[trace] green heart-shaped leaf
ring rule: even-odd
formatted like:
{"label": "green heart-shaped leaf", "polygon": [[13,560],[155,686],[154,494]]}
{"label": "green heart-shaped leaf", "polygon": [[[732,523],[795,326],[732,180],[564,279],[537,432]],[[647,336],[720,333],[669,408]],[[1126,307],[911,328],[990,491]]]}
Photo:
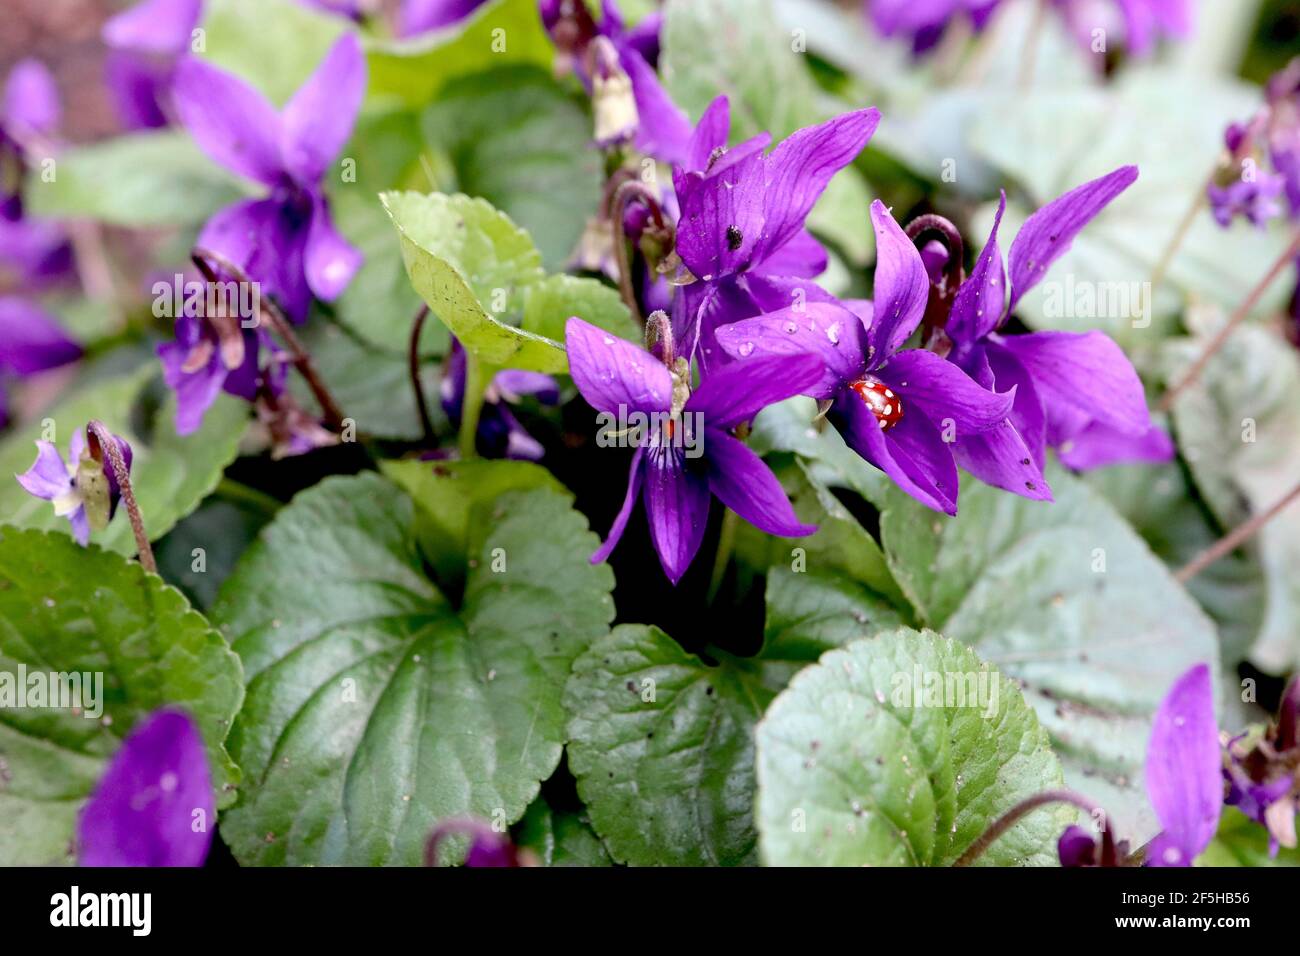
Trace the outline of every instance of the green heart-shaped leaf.
{"label": "green heart-shaped leaf", "polygon": [[417,864],[430,830],[441,819],[464,814],[518,820],[559,761],[565,732],[561,692],[573,661],[606,628],[613,613],[611,571],[588,561],[598,542],[565,495],[549,489],[513,491],[483,502],[468,523],[469,570],[459,608],[453,607],[428,577],[416,534],[416,506],[409,496],[380,475],[332,478],[303,493],[280,512],[225,586],[213,612],[245,662],[249,697],[230,741],[245,770],[247,787],[222,829],[241,863]]}
{"label": "green heart-shaped leaf", "polygon": [[[846,645],[800,673],[774,701],[757,729],[758,819],[763,859],[770,865],[950,865],[997,818],[1028,795],[1061,785],[1061,768],[1037,719],[1014,685],[963,645],[931,633],[900,629]],[[1069,808],[1049,807],[1033,811],[992,845],[978,861],[986,865],[1047,865],[1055,861],[1055,839],[1074,814]]]}

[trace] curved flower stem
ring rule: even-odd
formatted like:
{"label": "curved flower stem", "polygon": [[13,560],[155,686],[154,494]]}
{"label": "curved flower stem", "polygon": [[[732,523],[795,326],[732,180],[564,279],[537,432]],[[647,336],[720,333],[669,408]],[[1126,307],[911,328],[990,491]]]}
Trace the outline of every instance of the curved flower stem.
{"label": "curved flower stem", "polygon": [[1046,23],[1048,0],[1035,0],[1035,7],[1032,19],[1026,33],[1017,82],[1017,88],[1022,92],[1029,90],[1032,86],[1041,34]]}
{"label": "curved flower stem", "polygon": [[1045,791],[1032,795],[1013,807],[993,822],[983,834],[973,842],[954,863],[953,867],[962,867],[969,866],[983,854],[995,841],[1029,813],[1043,806],[1055,803],[1069,803],[1092,815],[1099,809],[1090,800],[1068,789],[1058,789]]}
{"label": "curved flower stem", "polygon": [[631,256],[628,247],[629,241],[625,231],[625,214],[628,204],[635,198],[647,204],[658,226],[663,227],[665,223],[662,210],[652,192],[640,181],[633,179],[621,183],[615,191],[610,203],[610,213],[614,242],[614,251],[618,269],[618,282],[620,293],[625,304],[638,324],[644,326],[644,319],[641,313],[633,284]]}
{"label": "curved flower stem", "polygon": [[728,508],[724,512],[720,532],[718,547],[716,552],[706,601],[711,604],[719,591],[733,552],[738,519],[737,514]]}
{"label": "curved flower stem", "polygon": [[[292,363],[305,380],[321,409],[323,418],[333,429],[342,430],[345,417],[316,369],[311,355],[293,331],[290,323],[270,299],[259,294],[258,299],[261,314],[276,334],[286,345],[290,353]],[[241,268],[218,253],[195,247],[191,257],[197,267],[209,283],[220,281],[209,263],[214,262],[237,281],[251,286],[256,285]]]}
{"label": "curved flower stem", "polygon": [[90,438],[90,449],[93,457],[96,445],[107,458],[113,470],[137,545],[139,563],[146,571],[157,574],[157,565],[134,492],[128,468],[116,439],[99,420],[92,420],[86,425]]}
{"label": "curved flower stem", "polygon": [[461,460],[467,460],[477,457],[477,432],[483,403],[486,384],[482,363],[468,348],[465,352],[466,362],[466,378],[462,404],[461,420],[458,441]]}
{"label": "curved flower stem", "polygon": [[436,438],[420,373],[419,344],[422,331],[429,314],[429,308],[426,304],[421,306],[414,319],[410,339],[408,359],[410,378],[425,441],[432,446]]}
{"label": "curved flower stem", "polygon": [[1170,387],[1162,397],[1157,407],[1161,411],[1168,411],[1181,393],[1198,379],[1214,355],[1218,353],[1238,326],[1251,312],[1270,285],[1290,262],[1300,254],[1300,230],[1297,230],[1287,248],[1272,265],[1264,276],[1251,290],[1245,299],[1232,314],[1215,336],[1207,345],[1193,364],[1174,385]]}
{"label": "curved flower stem", "polygon": [[1194,558],[1175,573],[1174,578],[1181,583],[1187,582],[1221,558],[1230,553],[1258,532],[1273,518],[1300,498],[1300,485],[1298,485],[1265,511],[1248,519]]}

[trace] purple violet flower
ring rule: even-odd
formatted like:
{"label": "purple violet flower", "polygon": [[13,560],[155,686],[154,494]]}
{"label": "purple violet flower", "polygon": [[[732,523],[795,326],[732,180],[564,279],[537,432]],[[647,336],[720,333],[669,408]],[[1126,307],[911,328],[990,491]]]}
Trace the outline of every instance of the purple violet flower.
{"label": "purple violet flower", "polygon": [[851,448],[886,474],[908,494],[926,506],[953,515],[957,510],[958,483],[953,441],[1003,426],[1015,399],[1014,385],[1001,395],[980,385],[954,364],[925,349],[899,350],[919,325],[926,308],[929,282],[923,257],[878,199],[870,207],[878,244],[874,303],[859,303],[857,313],[837,302],[810,302],[718,328],[717,341],[730,356],[747,362],[758,356],[812,354],[822,361],[823,375],[805,394],[831,403],[827,416]]}
{"label": "purple violet flower", "polygon": [[62,113],[56,84],[51,72],[38,60],[27,58],[14,65],[6,81],[0,113],[0,142],[15,148],[20,156],[41,151],[47,145],[58,129]]}
{"label": "purple violet flower", "polygon": [[202,15],[202,0],[144,0],[108,20],[101,31],[103,41],[110,49],[105,61],[106,79],[121,121],[129,129],[145,129],[167,126],[172,115],[171,88],[178,61],[190,51],[194,32]]}
{"label": "purple violet flower", "polygon": [[[234,321],[221,324],[186,313],[175,321],[175,340],[157,346],[156,351],[162,363],[165,382],[177,397],[176,434],[184,436],[200,428],[206,412],[222,391],[252,403],[264,386],[275,396],[282,394],[287,374],[280,352],[264,328],[244,328]],[[263,346],[271,357],[265,375],[259,363]]]}
{"label": "purple violet flower", "polygon": [[682,579],[702,541],[713,495],[743,519],[766,533],[791,537],[807,536],[817,529],[799,521],[779,482],[762,460],[729,431],[754,417],[762,408],[810,389],[825,374],[819,357],[806,355],[776,355],[719,369],[689,393],[689,367],[685,359],[668,357],[673,369],[645,350],[577,318],[570,318],[565,329],[572,378],[586,401],[610,421],[631,423],[634,415],[645,420],[645,427],[631,427],[629,441],[636,442],[625,500],[602,547],[591,557],[594,564],[605,560],[621,538],[637,500],[643,493],[650,533],[665,574],[674,585]]}
{"label": "purple violet flower", "polygon": [[1293,677],[1284,691],[1277,720],[1264,731],[1243,734],[1228,741],[1224,776],[1228,784],[1227,805],[1236,806],[1243,814],[1268,829],[1270,856],[1276,856],[1280,846],[1297,847],[1296,815],[1300,808],[1300,677]]}
{"label": "purple violet flower", "polygon": [[[54,444],[44,441],[37,441],[38,454],[32,468],[15,478],[28,493],[53,502],[56,515],[69,519],[74,539],[83,546],[87,545],[91,530],[102,530],[114,516],[120,496],[120,484],[110,459],[95,443],[93,448],[84,429],[77,429],[70,440],[69,455],[65,463]],[[114,435],[128,471],[131,467],[133,451],[125,439]]]}
{"label": "purple violet flower", "polygon": [[613,114],[623,118],[618,122],[597,123],[601,128],[621,127],[620,138],[630,140],[639,152],[668,163],[683,162],[692,132],[689,118],[672,100],[659,81],[655,68],[659,51],[658,35],[663,17],[655,14],[645,18],[637,27],[628,30],[615,0],[602,0],[602,18],[598,25],[582,0],[541,0],[539,6],[542,19],[557,49],[559,67],[572,69],[596,98],[596,114]]}
{"label": "purple violet flower", "polygon": [[1146,761],[1146,784],[1148,795],[1163,830],[1147,847],[1148,866],[1188,866],[1204,850],[1216,833],[1223,802],[1222,760],[1214,707],[1211,677],[1208,665],[1197,664],[1175,682],[1155,714]]}
{"label": "purple violet flower", "polygon": [[346,18],[354,22],[360,22],[365,16],[368,8],[372,6],[374,0],[299,0],[301,5],[321,12]]}
{"label": "purple violet flower", "polygon": [[968,19],[975,32],[982,31],[1001,0],[864,0],[866,13],[871,23],[880,34],[887,38],[902,36],[910,40],[914,56],[922,54],[936,47],[950,23],[963,17]]}
{"label": "purple violet flower", "polygon": [[209,851],[215,819],[214,793],[202,737],[193,719],[179,710],[163,709],[148,716],[132,730],[113,757],[79,818],[77,839],[78,861],[83,866],[114,867],[201,867]]}
{"label": "purple violet flower", "polygon": [[1167,461],[1173,454],[1172,442],[1151,422],[1141,381],[1121,348],[1102,332],[1041,331],[1022,335],[1003,335],[998,332],[1025,293],[1039,283],[1052,263],[1069,250],[1073,238],[1110,202],[1137,178],[1137,168],[1129,165],[1069,191],[1030,215],[1013,242],[1005,270],[996,235],[1006,203],[1003,195],[988,239],[969,278],[957,290],[944,331],[952,346],[948,357],[983,386],[1001,391],[1015,390],[1016,398],[1009,421],[1012,427],[958,436],[955,452],[960,465],[988,484],[1032,498],[1050,499],[1050,490],[1042,476],[1047,446],[1059,448],[1063,462],[1079,470],[1130,460]]}
{"label": "purple violet flower", "polygon": [[[553,378],[542,373],[520,370],[502,370],[495,375],[485,391],[476,438],[479,453],[487,458],[500,458],[540,460],[544,453],[541,444],[529,434],[510,410],[509,405],[518,404],[523,396],[532,395],[542,404],[553,405],[559,402],[559,387]],[[440,385],[442,406],[453,426],[459,427],[463,405],[467,373],[466,355],[458,339],[453,336],[444,374]]]}
{"label": "purple violet flower", "polygon": [[304,321],[312,295],[329,302],[344,290],[361,264],[361,255],[335,229],[320,181],[350,135],[366,86],[366,68],[359,41],[349,33],[338,40],[317,69],[279,114],[261,94],[234,76],[195,58],[184,58],[176,72],[173,94],[180,119],[206,153],[225,168],[263,184],[271,191],[267,199],[241,201],[217,213],[204,228],[196,244],[234,263],[278,301],[293,321]]}
{"label": "purple violet flower", "polygon": [[1221,227],[1228,228],[1236,216],[1240,216],[1262,230],[1271,219],[1281,214],[1282,207],[1279,201],[1287,183],[1282,175],[1264,170],[1257,170],[1253,179],[1236,178],[1226,185],[1212,183],[1207,186],[1207,195],[1214,218]]}
{"label": "purple violet flower", "polygon": [[[1180,677],[1165,696],[1155,714],[1146,759],[1146,785],[1149,799],[1163,830],[1147,844],[1145,866],[1191,866],[1216,834],[1224,797],[1221,750],[1215,717],[1211,676],[1208,665],[1197,664]],[[1103,839],[1100,845],[1083,827],[1073,826],[1067,828],[1057,843],[1061,866],[1107,866],[1126,865],[1127,844],[1113,845]]]}
{"label": "purple violet flower", "polygon": [[538,865],[531,851],[514,847],[507,834],[497,832],[485,821],[472,817],[460,817],[443,821],[435,828],[426,845],[425,858],[426,866],[437,866],[439,845],[450,836],[469,836],[470,842],[463,865],[470,868],[513,868]]}
{"label": "purple violet flower", "polygon": [[454,24],[467,17],[484,4],[487,0],[403,0],[398,17],[397,33],[399,37],[408,38],[433,30],[441,29]]}
{"label": "purple violet flower", "polygon": [[[1190,0],[1050,0],[1081,49],[1093,51],[1094,31],[1103,30],[1109,36],[1119,37],[1128,54],[1137,57],[1149,56],[1161,38],[1187,38],[1192,30],[1192,10]],[[975,32],[981,32],[988,24],[1002,0],[864,0],[866,13],[877,31],[885,37],[903,36],[910,40],[914,54],[919,55],[934,49],[952,22],[967,18]]]}
{"label": "purple violet flower", "polygon": [[71,363],[81,357],[83,349],[66,335],[54,318],[33,302],[17,296],[0,296],[0,428],[8,423],[7,402],[3,386],[4,378],[11,375],[21,378]]}
{"label": "purple violet flower", "polygon": [[729,102],[720,95],[705,112],[691,137],[685,161],[674,170],[674,184],[680,209],[675,250],[697,281],[680,288],[673,304],[674,334],[683,352],[695,355],[705,375],[731,358],[716,346],[716,329],[738,320],[785,309],[795,301],[830,302],[834,299],[808,280],[826,270],[827,252],[803,224],[832,177],[854,159],[872,137],[881,116],[875,107],[844,114],[824,123],[798,130],[764,156],[770,137],[763,133],[728,150]]}
{"label": "purple violet flower", "polygon": [[[1288,214],[1292,219],[1300,219],[1300,57],[1297,57],[1271,78],[1266,87],[1263,108],[1247,123],[1231,123],[1225,131],[1225,145],[1230,155],[1232,178],[1210,183],[1206,190],[1213,215],[1220,226],[1227,228],[1238,214],[1260,228],[1270,219],[1284,213],[1278,197],[1285,194]],[[1264,169],[1265,163],[1271,164],[1272,170]]]}
{"label": "purple violet flower", "polygon": [[1103,3],[1098,0],[1053,0],[1054,5],[1063,16],[1066,26],[1082,49],[1092,52],[1095,30],[1104,30],[1108,36],[1119,36],[1126,52],[1135,57],[1145,57],[1152,53],[1160,39],[1185,39],[1191,35],[1193,27],[1193,12],[1190,0],[1109,0]]}
{"label": "purple violet flower", "polygon": [[1274,168],[1284,179],[1290,214],[1293,219],[1300,219],[1300,57],[1296,57],[1269,80],[1265,90],[1268,113],[1267,142],[1268,154]]}
{"label": "purple violet flower", "polygon": [[65,231],[55,223],[25,216],[21,189],[27,170],[48,151],[59,124],[61,109],[53,77],[40,61],[26,59],[15,65],[7,78],[0,107],[0,286],[38,290],[63,279],[73,272],[72,252]]}

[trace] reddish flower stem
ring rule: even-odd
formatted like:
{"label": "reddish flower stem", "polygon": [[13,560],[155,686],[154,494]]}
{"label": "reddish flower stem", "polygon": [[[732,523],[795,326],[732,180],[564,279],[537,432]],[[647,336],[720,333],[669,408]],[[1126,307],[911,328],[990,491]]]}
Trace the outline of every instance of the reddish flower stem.
{"label": "reddish flower stem", "polygon": [[136,542],[140,564],[148,572],[157,574],[157,565],[134,492],[128,468],[117,441],[102,422],[93,419],[86,425],[91,454],[98,459],[95,453],[96,447],[106,456],[113,470]]}
{"label": "reddish flower stem", "polygon": [[954,863],[953,867],[966,867],[973,863],[999,838],[1024,817],[1038,808],[1055,803],[1070,803],[1090,814],[1095,814],[1098,809],[1095,804],[1075,792],[1065,789],[1045,791],[1032,795],[1014,806],[991,824],[966,850]]}
{"label": "reddish flower stem", "polygon": [[436,437],[431,417],[428,408],[426,395],[420,375],[419,343],[422,331],[429,314],[429,308],[426,304],[421,306],[413,321],[408,354],[409,372],[425,442],[432,445]]}
{"label": "reddish flower stem", "polygon": [[[342,431],[345,417],[316,369],[311,355],[293,331],[290,323],[269,298],[258,295],[261,315],[289,349],[292,363],[307,383],[321,409],[325,422],[335,429]],[[237,281],[250,285],[254,284],[241,268],[219,254],[206,249],[195,248],[191,258],[209,283],[218,282],[218,278],[210,263],[214,262]]]}
{"label": "reddish flower stem", "polygon": [[1239,525],[1214,544],[1202,552],[1175,573],[1175,579],[1181,583],[1186,583],[1218,560],[1235,550],[1265,526],[1273,518],[1300,498],[1300,485],[1297,485],[1270,508]]}
{"label": "reddish flower stem", "polygon": [[1225,323],[1215,336],[1207,345],[1193,364],[1163,395],[1158,405],[1159,411],[1169,411],[1180,394],[1197,381],[1212,358],[1221,350],[1237,327],[1247,317],[1276,278],[1300,252],[1300,230],[1297,230],[1291,242]]}

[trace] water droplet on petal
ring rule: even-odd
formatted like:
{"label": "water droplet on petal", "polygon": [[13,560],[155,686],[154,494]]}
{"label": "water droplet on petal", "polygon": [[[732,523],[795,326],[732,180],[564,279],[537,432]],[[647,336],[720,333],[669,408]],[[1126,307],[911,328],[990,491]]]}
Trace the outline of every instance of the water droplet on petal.
{"label": "water droplet on petal", "polygon": [[741,357],[747,357],[753,353],[755,346],[753,342],[744,342],[738,347],[738,352]]}

